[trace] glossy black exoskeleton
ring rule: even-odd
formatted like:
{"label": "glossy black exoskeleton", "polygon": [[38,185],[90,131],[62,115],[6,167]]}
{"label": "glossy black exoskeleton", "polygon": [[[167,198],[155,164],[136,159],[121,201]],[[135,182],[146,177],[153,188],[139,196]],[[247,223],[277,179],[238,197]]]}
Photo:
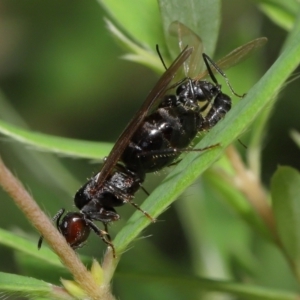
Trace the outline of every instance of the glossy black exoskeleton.
{"label": "glossy black exoskeleton", "polygon": [[[211,64],[222,76],[226,78],[226,76],[220,68],[203,52],[202,57],[207,69],[210,76],[213,82],[202,80],[188,78],[185,82],[178,86],[176,93],[179,99],[192,99],[196,102],[198,106],[201,106],[200,112],[202,113],[203,120],[201,126],[200,131],[208,130],[216,125],[226,114],[231,108],[232,103],[230,97],[222,92],[221,87],[214,75],[209,64]],[[210,105],[210,107],[205,115],[203,114]],[[202,101],[205,105],[200,105]],[[233,93],[240,97],[243,97],[238,95],[235,93]],[[230,85],[229,85],[233,92],[234,92]]]}
{"label": "glossy black exoskeleton", "polygon": [[[145,179],[146,173],[155,172],[174,163],[180,154],[187,151],[201,151],[215,146],[195,150],[188,148],[198,132],[207,131],[218,123],[231,108],[231,98],[222,92],[213,72],[217,72],[223,76],[231,91],[235,94],[221,68],[226,68],[237,63],[265,43],[266,39],[257,39],[233,51],[223,59],[215,63],[204,53],[199,57],[199,49],[202,49],[201,39],[181,23],[177,22],[171,25],[180,28],[179,39],[184,40],[187,36],[192,35],[190,48],[185,48],[164,74],[150,93],[140,109],[133,118],[119,138],[105,161],[101,171],[93,177],[76,192],[74,202],[80,212],[69,212],[60,220],[65,210],[60,210],[54,218],[58,229],[72,247],[77,248],[84,244],[92,229],[107,244],[112,247],[114,257],[115,251],[107,231],[107,224],[121,218],[114,208],[128,202],[146,215],[152,221],[156,221],[151,216],[132,201]],[[171,86],[177,89],[175,94],[165,95],[177,71],[185,63],[186,78]],[[207,71],[199,74],[195,62],[203,58]],[[100,230],[93,221],[101,221],[104,225],[106,230]],[[208,74],[212,82],[203,80]],[[37,247],[41,248],[42,236]]]}
{"label": "glossy black exoskeleton", "polygon": [[[193,52],[193,48],[186,47],[174,61],[168,70],[164,73],[146,99],[139,110],[125,129],[112,149],[110,154],[105,161],[101,172],[92,178],[81,188],[77,192],[74,199],[75,204],[81,212],[71,212],[66,214],[60,222],[60,219],[65,211],[63,209],[58,212],[53,219],[56,223],[58,229],[66,239],[70,246],[75,249],[83,245],[88,237],[91,229],[102,238],[105,243],[112,247],[114,257],[115,251],[107,231],[107,224],[120,218],[113,207],[122,205],[128,202],[138,209],[142,211],[136,204],[131,201],[135,193],[139,188],[144,179],[145,175],[144,171],[131,170],[118,162],[124,150],[128,145],[132,136],[142,123],[155,103],[162,98],[168,88],[176,73],[185,61]],[[93,221],[101,221],[104,225],[106,230],[100,230]],[[38,243],[39,250],[43,240],[43,236],[41,236]],[[143,213],[153,220],[146,212]]]}

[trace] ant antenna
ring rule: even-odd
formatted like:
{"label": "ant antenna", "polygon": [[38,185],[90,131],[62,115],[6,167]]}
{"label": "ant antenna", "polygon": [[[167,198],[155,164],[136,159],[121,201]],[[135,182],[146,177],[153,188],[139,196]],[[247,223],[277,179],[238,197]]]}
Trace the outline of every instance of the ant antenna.
{"label": "ant antenna", "polygon": [[239,138],[238,141],[245,149],[249,149],[248,148]]}
{"label": "ant antenna", "polygon": [[159,45],[157,43],[156,46],[156,50],[161,61],[166,71],[168,69],[166,65],[159,49]]}
{"label": "ant antenna", "polygon": [[[191,79],[186,77],[181,80],[171,85],[168,89],[172,89],[176,87],[181,84],[187,80],[189,81],[189,85],[191,85]],[[169,70],[168,69],[165,63],[161,53],[159,49],[159,45],[157,43],[156,45],[156,50],[159,57],[165,69],[165,70]],[[191,89],[193,96],[194,99],[194,91],[192,87]],[[185,50],[187,47],[186,45]],[[143,187],[142,188],[143,190]],[[147,194],[147,191],[146,192]]]}
{"label": "ant antenna", "polygon": [[242,98],[246,95],[240,95],[235,92],[231,85],[227,76],[226,75],[219,67],[209,56],[204,53],[202,55],[206,66],[209,74],[211,78],[216,85],[218,85],[218,82],[211,69],[210,65],[212,65],[217,72],[223,77],[227,85],[230,89],[232,93],[236,96],[240,98]]}

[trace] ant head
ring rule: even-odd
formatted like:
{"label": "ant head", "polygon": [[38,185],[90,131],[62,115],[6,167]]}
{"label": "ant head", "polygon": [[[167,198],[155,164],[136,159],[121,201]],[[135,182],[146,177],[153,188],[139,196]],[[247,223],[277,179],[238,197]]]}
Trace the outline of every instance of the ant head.
{"label": "ant head", "polygon": [[89,236],[91,230],[90,226],[86,221],[83,214],[78,212],[68,212],[63,218],[59,225],[58,223],[58,228],[61,233],[65,238],[68,244],[74,249],[81,247],[86,241]]}

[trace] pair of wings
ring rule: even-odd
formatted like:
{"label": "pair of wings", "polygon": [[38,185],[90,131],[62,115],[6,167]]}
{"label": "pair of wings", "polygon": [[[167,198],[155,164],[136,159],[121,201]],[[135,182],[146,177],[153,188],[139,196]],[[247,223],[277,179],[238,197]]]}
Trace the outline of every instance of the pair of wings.
{"label": "pair of wings", "polygon": [[[186,77],[196,80],[200,80],[208,75],[207,70],[203,71],[203,60],[202,56],[203,50],[203,45],[200,37],[182,23],[176,21],[171,24],[169,30],[172,35],[178,36],[179,44],[181,52],[171,65],[161,77],[153,88],[140,108],[129,123],[118,139],[104,163],[97,181],[97,186],[94,188],[100,188],[103,184],[119,160],[121,156],[131,139],[133,135],[154,106],[159,103],[168,89],[177,72],[183,64]],[[234,50],[215,63],[221,69],[226,69],[235,65],[241,61],[247,58],[257,49],[264,45],[268,39],[265,38],[258,38]]]}

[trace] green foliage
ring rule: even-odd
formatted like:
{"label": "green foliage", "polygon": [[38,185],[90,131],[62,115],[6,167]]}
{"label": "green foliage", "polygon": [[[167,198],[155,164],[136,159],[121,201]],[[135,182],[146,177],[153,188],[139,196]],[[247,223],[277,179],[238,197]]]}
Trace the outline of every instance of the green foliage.
{"label": "green foliage", "polygon": [[299,197],[300,179],[300,175],[298,171],[290,167],[279,167],[273,176],[271,186],[271,192],[273,203],[274,213],[276,218],[279,237],[282,242],[284,250],[287,254],[292,263],[293,263],[298,276],[300,275],[299,262],[300,262],[299,255],[300,238],[298,229],[299,227],[299,218],[300,208]]}
{"label": "green foliage", "polygon": [[92,159],[98,159],[107,155],[111,149],[112,145],[108,143],[103,142],[103,143],[87,141],[74,140],[66,138],[62,138],[45,134],[38,133],[20,128],[4,122],[0,121],[1,133],[8,136],[14,140],[37,149],[38,150],[62,154],[79,158],[80,157]]}
{"label": "green foliage", "polygon": [[298,14],[299,10],[299,3],[296,2],[298,1],[292,0],[285,1],[275,0],[264,0],[260,1],[256,1],[263,12],[274,22],[279,26],[287,30],[291,30],[292,29]]}
{"label": "green foliage", "polygon": [[[187,153],[184,157],[141,205],[153,218],[167,218],[167,222],[158,222],[148,228],[150,221],[137,211],[130,217],[126,217],[126,207],[119,227],[111,229],[118,258],[114,260],[108,251],[104,257],[101,269],[94,261],[91,271],[92,278],[105,292],[112,277],[115,283],[114,294],[123,299],[141,299],[148,295],[152,299],[225,299],[228,295],[242,299],[274,299],[287,300],[299,298],[299,197],[300,175],[293,167],[281,167],[268,173],[264,168],[265,159],[261,154],[268,130],[266,125],[278,94],[283,88],[300,61],[300,2],[291,1],[255,1],[264,13],[273,21],[289,32],[281,54],[256,84],[264,56],[257,57],[243,69],[227,72],[230,80],[238,90],[244,86],[253,86],[244,98],[236,102],[230,113],[199,141],[194,146],[198,149],[217,144],[220,146],[201,153]],[[79,186],[64,164],[68,163],[82,181],[91,173],[81,161],[72,163],[49,155],[39,156],[35,151],[40,150],[77,158],[100,160],[109,153],[113,141],[133,112],[121,119],[130,104],[126,97],[137,97],[137,108],[151,86],[145,75],[134,76],[130,71],[131,63],[119,68],[123,62],[108,63],[107,58],[98,64],[93,61],[102,53],[96,51],[94,56],[84,50],[93,46],[87,41],[79,50],[74,47],[82,41],[77,36],[73,40],[58,39],[58,49],[51,48],[50,42],[43,56],[33,56],[38,62],[28,78],[34,78],[34,87],[28,91],[30,98],[44,95],[39,90],[48,92],[45,103],[39,107],[39,99],[25,101],[23,110],[33,113],[28,118],[35,130],[28,129],[2,95],[0,104],[1,108],[0,133],[14,143],[1,142],[1,155],[30,189],[43,207],[54,212],[63,205],[60,200]],[[168,33],[168,25],[178,19],[201,36],[207,53],[211,55],[215,52],[221,22],[221,1],[176,1],[129,1],[99,1],[105,12],[105,22],[110,33],[126,52],[123,57],[162,73],[163,68],[154,50],[157,43],[168,65],[179,52]],[[30,277],[31,276],[57,284],[61,277],[68,277],[56,255],[44,246],[39,253],[36,248],[37,238],[21,237],[16,233],[0,229],[0,243],[13,251],[14,260],[23,276],[0,273],[0,291],[10,295],[17,293],[30,298],[47,299],[85,299],[90,290],[71,281],[63,280],[64,289]],[[84,22],[79,18],[73,23],[57,16],[58,25],[53,38],[60,35],[63,28],[75,28],[80,36],[80,27],[88,21],[98,34],[98,20],[102,18],[99,5],[74,1],[73,16],[89,16]],[[61,61],[58,73],[69,74],[56,93],[47,87],[51,81],[55,87],[52,65],[42,59],[56,52],[69,53],[64,61],[59,54],[52,62]],[[46,130],[60,130],[59,122],[68,115],[71,119],[72,139],[39,132],[50,121]],[[44,20],[37,18],[43,11],[31,12],[30,4],[6,3],[7,7],[17,10],[22,7],[24,15],[42,27]],[[120,54],[109,48],[110,41],[105,30],[98,45],[91,32],[91,40],[95,40],[95,47],[113,60]],[[247,36],[261,34],[262,28],[248,28],[245,22],[238,20],[239,30]],[[247,149],[240,147],[243,158],[231,144],[245,132]],[[108,140],[112,143],[85,141],[79,139],[86,126],[90,126],[90,138]],[[66,16],[72,9],[54,1],[45,4],[45,11],[51,7],[58,9]],[[88,257],[96,256],[100,260],[98,238],[93,238]],[[14,213],[8,201],[3,204],[8,213],[2,215],[3,228]],[[156,243],[151,243],[151,239],[136,240],[143,234],[153,234]],[[84,72],[86,66],[77,63],[77,57],[84,57],[90,71]],[[231,10],[244,13],[237,1],[233,1]],[[79,81],[73,72],[67,71],[73,64],[82,77]],[[176,206],[178,215],[169,211],[159,217],[171,205]],[[3,82],[8,97],[14,95],[8,84]],[[238,38],[231,36],[229,43],[239,47]],[[299,135],[294,129],[291,135],[299,146]],[[124,97],[124,90],[117,91],[122,82],[128,94]],[[37,76],[39,68],[47,70],[43,76]],[[134,94],[145,83],[142,95]],[[107,299],[114,299],[110,293],[104,293]],[[179,196],[185,200],[172,204]],[[23,109],[17,98],[14,105]],[[192,185],[203,172],[202,180]],[[23,164],[16,163],[14,157],[18,157]],[[104,84],[99,88],[99,75]],[[290,114],[300,111],[292,107]],[[58,134],[68,136],[62,129]],[[82,256],[85,263],[92,260]],[[82,30],[82,38],[89,31]],[[98,74],[98,69],[104,70],[103,75]],[[280,130],[284,122],[278,122]],[[298,98],[296,93],[290,98]]]}

